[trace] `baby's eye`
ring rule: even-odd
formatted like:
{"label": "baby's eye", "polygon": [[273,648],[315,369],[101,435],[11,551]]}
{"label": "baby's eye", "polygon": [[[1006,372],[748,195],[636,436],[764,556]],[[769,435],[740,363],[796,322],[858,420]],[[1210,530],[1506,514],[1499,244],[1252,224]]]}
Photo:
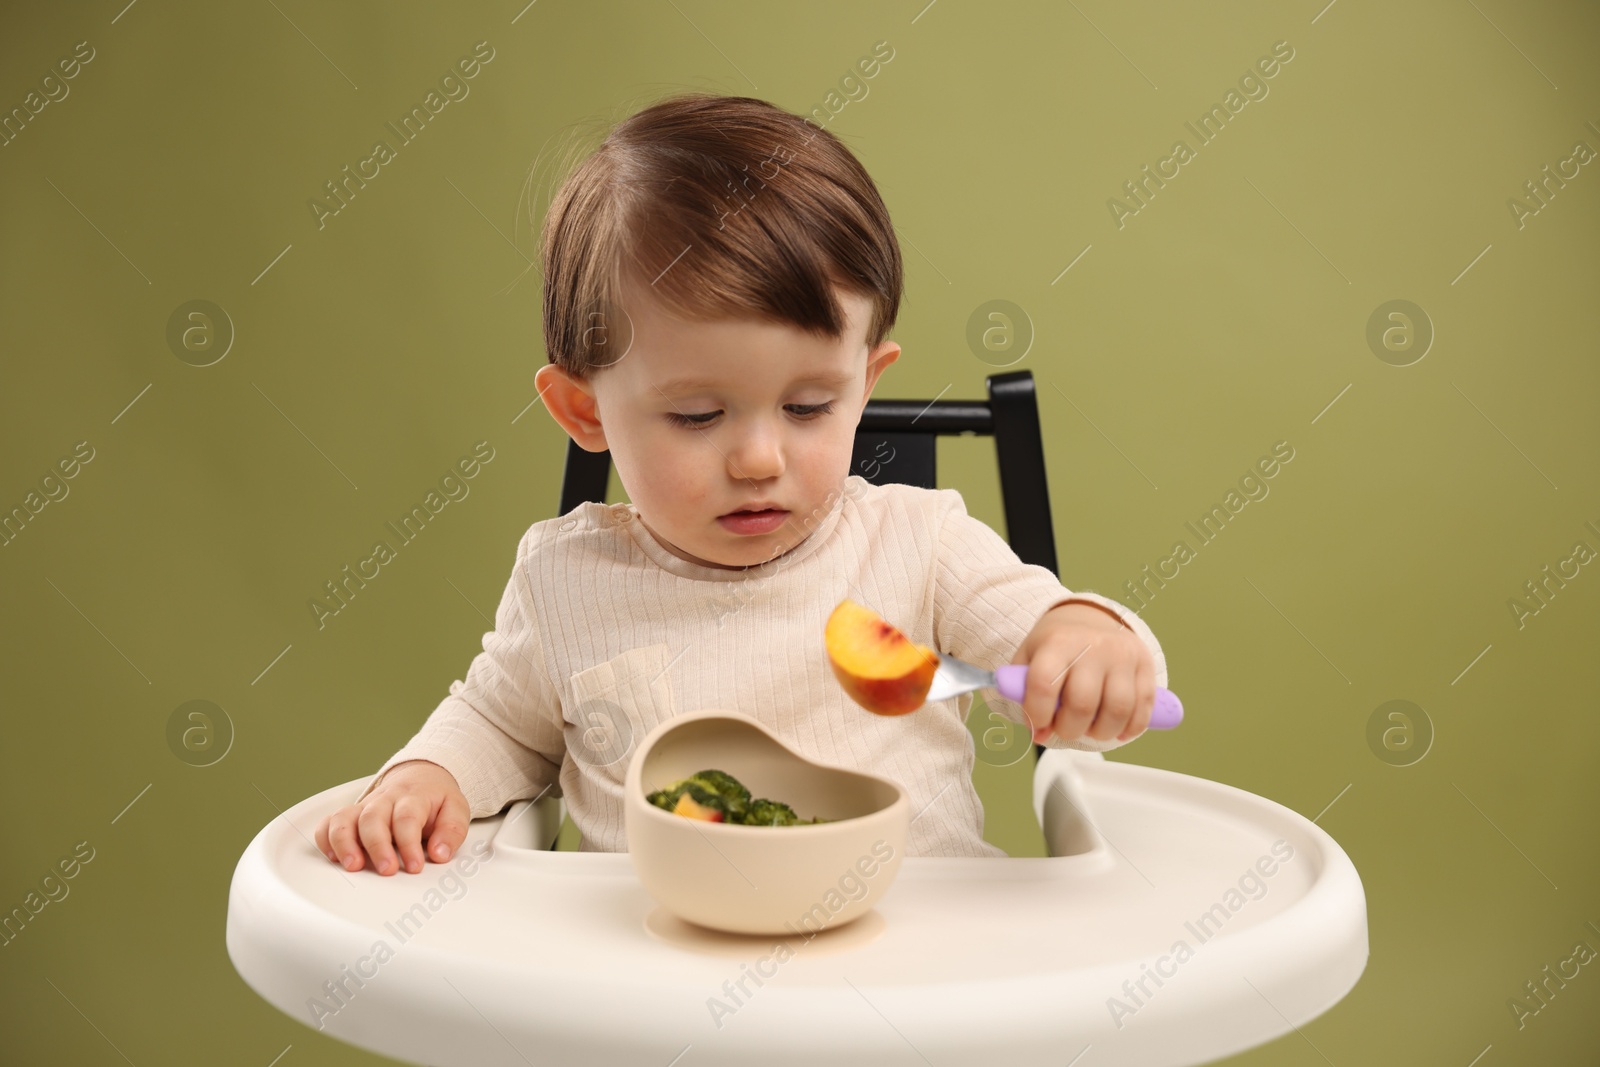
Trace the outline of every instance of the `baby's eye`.
{"label": "baby's eye", "polygon": [[677,412],[670,412],[665,414],[669,420],[678,425],[690,427],[698,427],[708,423],[721,412],[714,412],[702,414],[688,415]]}
{"label": "baby's eye", "polygon": [[[666,412],[666,417],[676,425],[693,428],[703,427],[715,419],[721,412],[716,411],[707,413],[687,414],[679,412]],[[786,405],[787,409],[798,418],[809,421],[819,416],[831,413],[833,409],[833,400],[821,404],[805,405]]]}

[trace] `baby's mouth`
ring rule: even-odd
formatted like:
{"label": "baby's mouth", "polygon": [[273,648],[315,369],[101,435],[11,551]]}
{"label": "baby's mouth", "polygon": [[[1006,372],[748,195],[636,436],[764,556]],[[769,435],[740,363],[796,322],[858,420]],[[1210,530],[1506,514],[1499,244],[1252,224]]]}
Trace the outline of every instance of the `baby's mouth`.
{"label": "baby's mouth", "polygon": [[786,509],[776,508],[767,508],[756,510],[745,509],[728,513],[718,517],[718,524],[733,533],[747,535],[772,533],[788,521],[789,513]]}
{"label": "baby's mouth", "polygon": [[775,505],[764,505],[759,507],[740,509],[726,513],[718,518],[726,518],[734,516],[763,515],[775,513],[780,514],[788,514],[787,510]]}

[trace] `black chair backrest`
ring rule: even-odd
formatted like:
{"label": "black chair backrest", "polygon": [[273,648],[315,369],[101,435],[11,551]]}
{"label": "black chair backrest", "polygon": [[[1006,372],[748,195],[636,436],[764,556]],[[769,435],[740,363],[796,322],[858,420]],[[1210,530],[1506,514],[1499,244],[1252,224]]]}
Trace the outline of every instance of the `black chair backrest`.
{"label": "black chair backrest", "polygon": [[[987,376],[988,400],[868,400],[855,435],[851,472],[874,484],[897,483],[936,488],[936,438],[940,435],[980,434],[994,436],[1008,543],[1023,562],[1058,570],[1036,395],[1031,371],[1024,370]],[[604,503],[611,467],[609,451],[588,452],[569,439],[559,513],[565,514],[585,501]]]}

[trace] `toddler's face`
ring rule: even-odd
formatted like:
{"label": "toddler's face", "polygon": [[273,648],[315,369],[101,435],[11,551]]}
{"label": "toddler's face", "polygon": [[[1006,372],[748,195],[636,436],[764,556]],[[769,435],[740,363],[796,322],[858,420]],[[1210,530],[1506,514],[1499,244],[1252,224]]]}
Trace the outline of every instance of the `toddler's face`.
{"label": "toddler's face", "polygon": [[[772,559],[799,544],[826,513],[849,472],[854,434],[862,409],[883,369],[897,358],[901,346],[887,340],[869,352],[864,341],[871,308],[869,298],[835,290],[848,317],[844,336],[836,342],[784,325],[747,319],[701,323],[675,319],[654,301],[626,293],[633,340],[624,358],[583,382],[550,365],[535,376],[551,413],[584,448],[609,448],[620,479],[650,533],[681,558],[712,566],[747,567]],[[763,521],[741,521],[730,514],[755,507],[781,511]]]}

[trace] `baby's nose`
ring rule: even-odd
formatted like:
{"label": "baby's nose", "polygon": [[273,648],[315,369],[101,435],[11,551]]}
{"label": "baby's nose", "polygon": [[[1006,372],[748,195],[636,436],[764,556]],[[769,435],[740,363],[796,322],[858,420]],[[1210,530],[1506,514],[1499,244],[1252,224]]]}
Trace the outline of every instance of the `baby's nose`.
{"label": "baby's nose", "polygon": [[742,437],[737,448],[729,455],[731,474],[737,479],[768,479],[782,474],[786,466],[782,443],[778,435],[769,431],[759,431]]}

